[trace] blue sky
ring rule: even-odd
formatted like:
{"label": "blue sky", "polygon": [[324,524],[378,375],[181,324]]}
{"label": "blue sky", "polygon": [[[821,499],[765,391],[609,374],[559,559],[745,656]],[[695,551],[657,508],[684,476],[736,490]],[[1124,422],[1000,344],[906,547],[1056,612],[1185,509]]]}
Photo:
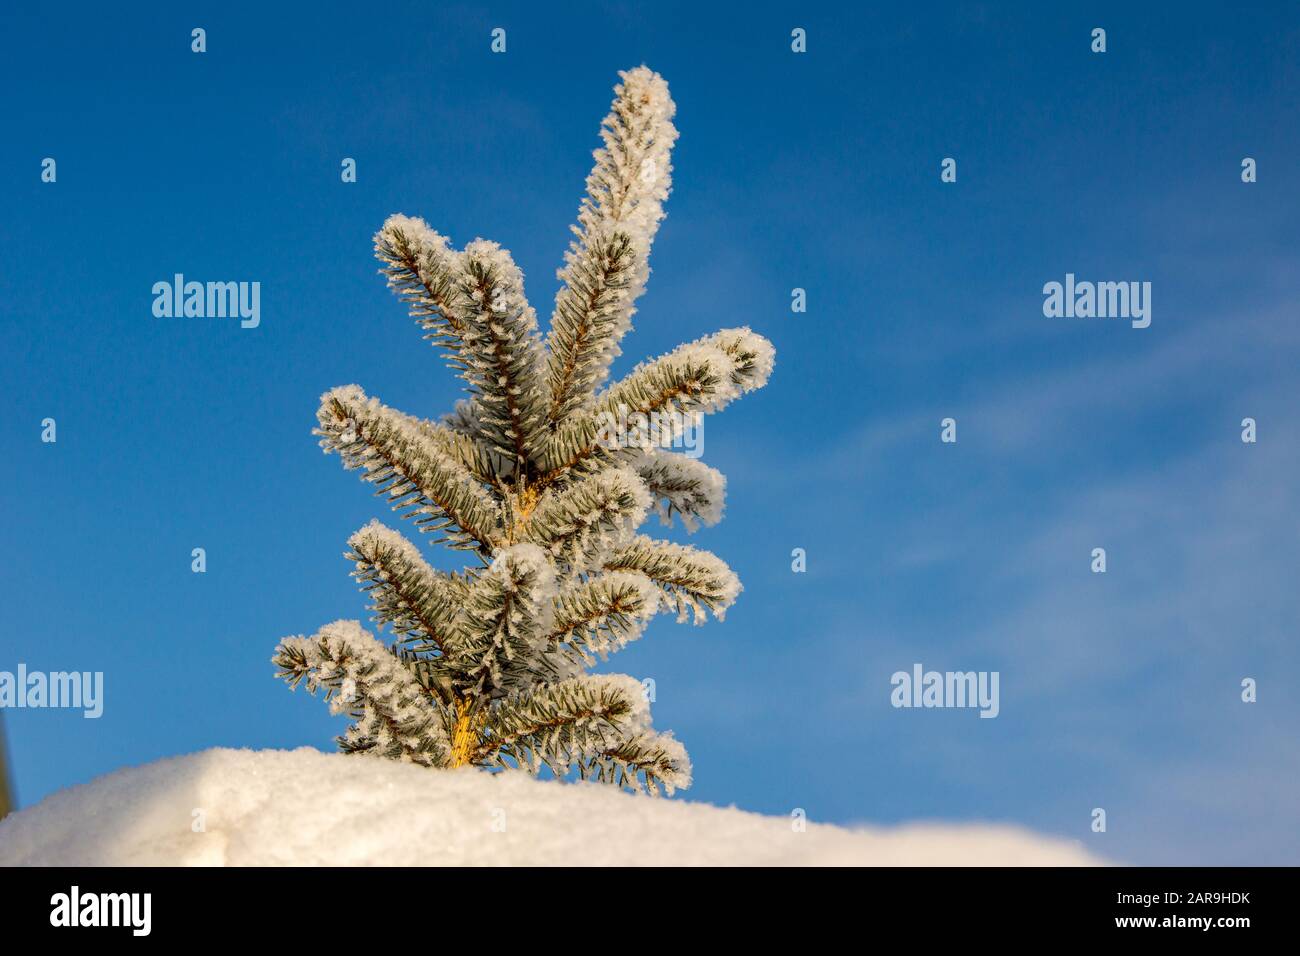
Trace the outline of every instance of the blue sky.
{"label": "blue sky", "polygon": [[[423,216],[459,244],[481,235],[511,248],[543,317],[617,70],[645,62],[667,78],[678,106],[674,190],[652,257],[653,273],[619,369],[715,329],[749,323],[777,345],[772,383],[706,423],[705,459],[730,479],[726,520],[690,539],[730,561],[747,588],[725,622],[692,629],[662,618],[610,667],[656,681],[655,723],[686,742],[696,767],[692,799],[844,823],[924,819],[1010,821],[1074,839],[1115,860],[1144,863],[1300,863],[1297,645],[1300,485],[1297,175],[1300,12],[1282,3],[1246,15],[1228,4],[913,4],[894,11],[807,4],[395,5],[313,4],[308,14],[226,3],[7,9],[3,15],[0,280],[5,392],[1,669],[104,671],[105,716],[30,709],[4,713],[19,804],[123,766],[212,746],[328,748],[341,726],[321,704],[276,682],[269,659],[278,638],[366,612],[341,556],[347,536],[382,507],[310,435],[319,394],[352,381],[404,411],[433,417],[451,408],[459,387],[377,276],[370,237],[390,212]],[[999,670],[1001,714],[891,708],[889,675],[916,662],[937,670]],[[150,286],[178,271],[196,279],[260,281],[262,322],[152,317]],[[1065,277],[1152,282],[1152,324],[1043,317],[1042,285]],[[957,419],[958,443],[939,442],[939,419]],[[1089,573],[1092,548],[1107,548],[1108,573]],[[1239,441],[1244,416],[1258,419],[1258,443]],[[808,53],[790,52],[791,28],[807,29]],[[340,183],[341,158],[357,159],[358,182]],[[791,288],[807,289],[808,312],[790,313]],[[189,52],[194,26],[207,29],[208,53]],[[1090,833],[1092,807],[1107,809],[1107,833]],[[1259,680],[1258,703],[1239,700],[1245,676]],[[507,29],[507,54],[488,51],[495,26]],[[207,574],[190,573],[193,547],[207,549]],[[940,161],[957,159],[958,182],[940,183]],[[58,443],[39,441],[43,418],[57,419]],[[1088,50],[1095,26],[1107,28],[1107,53]],[[42,158],[57,159],[57,183],[40,182]],[[794,547],[807,549],[808,573],[790,572]],[[1240,181],[1245,156],[1258,160],[1258,183]]]}

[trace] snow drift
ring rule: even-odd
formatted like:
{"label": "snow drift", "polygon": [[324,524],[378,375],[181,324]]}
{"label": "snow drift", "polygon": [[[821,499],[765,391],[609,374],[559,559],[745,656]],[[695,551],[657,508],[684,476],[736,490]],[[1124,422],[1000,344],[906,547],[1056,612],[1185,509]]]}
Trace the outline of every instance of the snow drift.
{"label": "snow drift", "polygon": [[0,822],[0,865],[703,865],[707,864],[782,865],[1091,865],[1101,862],[1077,845],[1004,826],[911,825],[894,829],[851,829],[814,823],[797,833],[790,817],[772,817],[678,800],[658,800],[597,785],[540,781],[518,773],[491,775],[475,769],[434,770],[376,758],[323,753],[307,748],[291,751],[210,750],[117,772],[56,794]]}

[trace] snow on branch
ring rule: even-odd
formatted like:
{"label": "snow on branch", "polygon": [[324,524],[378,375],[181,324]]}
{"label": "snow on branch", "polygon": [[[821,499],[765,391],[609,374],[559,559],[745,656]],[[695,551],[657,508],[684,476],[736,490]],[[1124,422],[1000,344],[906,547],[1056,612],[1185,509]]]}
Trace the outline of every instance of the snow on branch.
{"label": "snow on branch", "polygon": [[645,732],[603,750],[587,762],[580,772],[584,778],[635,789],[643,788],[653,795],[658,795],[661,787],[668,795],[691,786],[692,768],[684,746],[670,733]]}
{"label": "snow on branch", "polygon": [[498,536],[501,509],[464,467],[440,450],[423,432],[421,423],[368,397],[358,386],[338,387],[322,396],[316,432],[326,453],[337,452],[347,468],[363,470],[363,480],[376,485],[376,493],[386,496],[392,508],[415,520],[424,532],[440,532],[452,548],[490,550]]}
{"label": "snow on branch", "polygon": [[279,674],[292,688],[303,682],[312,695],[323,688],[332,713],[347,713],[356,721],[339,740],[342,748],[349,752],[371,752],[401,760],[432,766],[445,764],[450,745],[444,716],[430,700],[427,691],[399,657],[354,621],[341,620],[325,626],[310,637],[291,637],[282,639],[272,660],[280,669]]}
{"label": "snow on branch", "polygon": [[616,571],[573,582],[560,592],[555,599],[554,624],[548,640],[576,657],[588,667],[639,637],[659,606],[660,590],[650,579],[639,573]]}
{"label": "snow on branch", "polygon": [[448,239],[430,228],[423,219],[396,214],[388,218],[374,238],[375,255],[383,264],[381,271],[387,278],[389,287],[407,304],[410,315],[428,333],[426,337],[447,351],[450,364],[463,369],[460,355],[463,321],[456,311],[455,303],[459,256],[450,246]]}
{"label": "snow on branch", "polygon": [[524,297],[523,276],[508,252],[492,241],[477,239],[460,252],[454,250],[446,237],[431,229],[422,219],[396,215],[389,217],[375,237],[375,249],[391,288],[406,302],[411,315],[427,333],[426,337],[446,351],[449,362],[467,382],[475,397],[472,414],[463,418],[473,424],[476,434],[513,461],[527,457],[534,434],[546,413],[541,383],[542,350],[535,313]]}
{"label": "snow on branch", "polygon": [[643,452],[629,464],[646,485],[653,501],[654,510],[664,525],[671,525],[673,515],[677,514],[688,531],[694,532],[701,525],[712,526],[721,520],[725,503],[726,478],[722,473],[694,458],[650,448]]}
{"label": "snow on branch", "polygon": [[[486,446],[472,433],[467,433],[459,428],[469,420],[456,418],[449,415],[439,424],[424,420],[413,420],[414,424],[430,441],[472,475],[475,481],[491,492],[496,490],[500,478],[513,474],[513,463],[495,449]],[[463,413],[468,414],[466,407],[471,403],[466,400],[457,406]],[[475,418],[471,427],[477,431],[478,423]]]}
{"label": "snow on branch", "polygon": [[432,652],[443,656],[456,640],[454,625],[459,603],[464,597],[468,587],[461,581],[433,570],[413,544],[398,532],[374,520],[350,536],[347,558],[356,564],[353,576],[370,597],[377,624],[390,626],[414,653]]}
{"label": "snow on branch", "polygon": [[739,395],[766,386],[775,363],[775,351],[770,341],[746,327],[722,330],[700,341],[718,347],[732,359],[733,365],[731,377]]}
{"label": "snow on branch", "polygon": [[678,621],[686,621],[688,611],[693,612],[695,624],[702,624],[707,617],[707,611],[712,611],[717,619],[722,619],[739,594],[742,586],[733,571],[720,559],[711,553],[683,545],[637,536],[632,542],[605,562],[606,569],[632,571],[645,575],[661,587],[666,598],[665,606],[676,608]]}
{"label": "snow on branch", "polygon": [[651,730],[649,708],[642,684],[625,675],[585,675],[509,696],[493,705],[490,722],[491,732],[484,736],[474,761],[536,772],[544,765],[561,778],[575,768],[585,778],[657,793],[662,788],[671,794],[676,788],[690,786],[690,765],[683,747],[669,734],[660,735]]}
{"label": "snow on branch", "polygon": [[593,565],[612,549],[624,544],[644,519],[651,502],[644,483],[630,470],[608,469],[575,481],[560,490],[549,490],[543,494],[524,529],[527,539],[543,547],[553,560],[571,569],[581,570]]}
{"label": "snow on branch", "polygon": [[517,766],[537,771],[540,760],[561,775],[567,771],[569,762],[578,754],[614,744],[628,734],[649,728],[649,710],[641,684],[626,675],[581,675],[544,686],[515,692],[497,701],[492,707],[490,728],[474,757],[479,762],[494,761],[503,765],[507,756],[524,761]]}
{"label": "snow on branch", "polygon": [[458,313],[463,317],[461,335],[464,376],[476,398],[473,417],[480,437],[504,456],[517,462],[529,458],[545,413],[540,381],[542,354],[535,312],[524,297],[523,276],[508,252],[495,243],[479,239],[469,244],[460,258],[456,300]]}
{"label": "snow on branch", "polygon": [[534,544],[520,543],[501,550],[487,569],[472,586],[465,598],[459,623],[460,644],[447,662],[457,673],[455,680],[458,692],[467,697],[496,696],[510,690],[528,686],[539,678],[555,676],[567,668],[547,638],[552,629],[556,584],[554,568],[543,550]]}
{"label": "snow on branch", "polygon": [[621,73],[611,110],[600,126],[603,146],[594,153],[595,165],[587,180],[587,193],[581,203],[575,237],[566,254],[548,345],[547,380],[549,395],[548,421],[557,422],[590,402],[593,391],[603,383],[610,363],[619,353],[619,342],[630,327],[636,299],[642,294],[649,274],[649,254],[671,186],[670,152],[678,134],[671,121],[676,109],[664,79],[644,66]]}
{"label": "snow on branch", "polygon": [[553,430],[537,457],[541,467],[550,474],[589,469],[630,456],[626,449],[610,448],[599,437],[609,421],[644,415],[648,419],[661,421],[718,411],[743,394],[765,385],[773,366],[773,350],[769,341],[746,328],[726,330],[681,346],[660,357],[639,364],[628,375],[596,398],[593,410],[571,416],[570,420]]}

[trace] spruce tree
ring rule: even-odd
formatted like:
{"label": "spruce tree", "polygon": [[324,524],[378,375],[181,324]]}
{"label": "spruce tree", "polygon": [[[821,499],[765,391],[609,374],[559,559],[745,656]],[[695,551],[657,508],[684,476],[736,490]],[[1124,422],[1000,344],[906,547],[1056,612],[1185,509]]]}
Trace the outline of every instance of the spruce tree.
{"label": "spruce tree", "polygon": [[407,538],[375,520],[353,534],[346,554],[378,624],[396,635],[391,648],[351,620],[280,642],[273,660],[289,684],[323,691],[333,710],[354,720],[339,740],[342,751],[378,754],[431,767],[542,768],[656,793],[689,786],[691,770],[685,750],[671,734],[654,732],[643,687],[629,676],[588,674],[587,668],[638,637],[656,611],[672,610],[680,620],[722,616],[741,590],[737,576],[712,553],[636,534],[651,510],[690,529],[721,519],[725,479],[699,460],[667,450],[682,428],[766,382],[774,361],[771,343],[744,327],[716,332],[640,365],[615,384],[605,383],[648,277],[648,257],[670,188],[674,106],[663,78],[644,67],[621,73],[562,269],[550,330],[543,342],[516,263],[498,244],[478,238],[459,251],[421,219],[392,215],[374,238],[381,270],[420,328],[466,382],[470,395],[439,423],[408,416],[349,384],[322,395],[316,432],[326,453],[335,453],[415,526],[453,548],[472,552],[478,564],[462,573],[436,572]]}

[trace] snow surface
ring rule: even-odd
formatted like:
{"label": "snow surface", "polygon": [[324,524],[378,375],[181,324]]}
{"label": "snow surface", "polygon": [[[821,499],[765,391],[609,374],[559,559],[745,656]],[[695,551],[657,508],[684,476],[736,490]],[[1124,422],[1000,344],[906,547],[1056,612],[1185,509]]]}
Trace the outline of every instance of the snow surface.
{"label": "snow surface", "polygon": [[326,754],[304,747],[294,751],[211,750],[120,771],[52,795],[0,822],[0,865],[674,865],[736,864],[1005,865],[1095,865],[1101,862],[1077,845],[1004,825],[913,825],[889,829],[852,829],[814,823],[795,833],[789,817],[760,815],[680,800],[662,800],[615,791],[602,785],[539,781],[520,774],[492,775],[476,769],[434,770],[373,757]]}

